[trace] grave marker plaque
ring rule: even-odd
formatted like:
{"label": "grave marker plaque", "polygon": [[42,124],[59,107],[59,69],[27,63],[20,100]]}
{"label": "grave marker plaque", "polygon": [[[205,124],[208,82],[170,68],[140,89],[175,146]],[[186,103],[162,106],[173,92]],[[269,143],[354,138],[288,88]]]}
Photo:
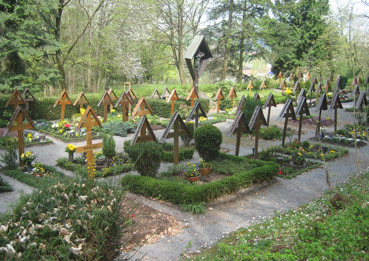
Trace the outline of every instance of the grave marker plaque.
{"label": "grave marker plaque", "polygon": [[90,104],[87,98],[83,92],[81,92],[73,104],[73,106],[76,106],[78,104],[80,105],[80,109],[82,109],[84,105],[85,104],[89,105]]}
{"label": "grave marker plaque", "polygon": [[193,107],[194,106],[194,102],[195,98],[199,99],[199,97],[194,87],[193,86],[186,100],[189,101],[187,100],[191,99],[191,107]]}
{"label": "grave marker plaque", "polygon": [[245,116],[243,111],[241,110],[239,111],[238,111],[235,119],[232,124],[230,131],[230,135],[233,135],[236,131],[237,135],[236,140],[236,144],[235,155],[237,156],[239,155],[240,143],[242,133],[250,133],[250,129],[249,128],[248,123]]}
{"label": "grave marker plaque", "polygon": [[140,121],[136,129],[135,133],[131,142],[131,145],[133,145],[137,143],[148,142],[157,141],[155,135],[149,122],[146,115],[142,116],[144,117],[141,117]]}
{"label": "grave marker plaque", "polygon": [[316,106],[318,113],[319,111],[318,117],[318,121],[315,136],[316,136],[320,135],[320,131],[321,117],[322,110],[327,110],[328,108],[327,104],[326,93],[323,93],[320,98],[319,101],[317,108]]}
{"label": "grave marker plaque", "polygon": [[156,87],[152,94],[150,98],[152,98],[161,99],[161,98],[160,94],[157,88]]}
{"label": "grave marker plaque", "polygon": [[113,104],[113,102],[110,96],[107,91],[105,91],[102,96],[97,106],[100,107],[102,104],[104,108],[104,122],[108,121],[107,120],[108,108],[108,104],[109,106]]}
{"label": "grave marker plaque", "polygon": [[244,95],[241,97],[241,99],[237,108],[236,113],[239,111],[242,111],[246,103],[246,99]]}
{"label": "grave marker plaque", "polygon": [[129,107],[133,102],[124,91],[123,91],[118,100],[116,104],[115,103],[115,107],[118,107],[120,104],[122,107],[122,120],[123,122],[127,122],[128,120]]}
{"label": "grave marker plaque", "polygon": [[279,116],[279,119],[285,119],[283,132],[282,137],[282,147],[284,147],[285,143],[286,131],[287,133],[288,119],[291,118],[293,119],[291,120],[296,120],[296,117],[295,112],[293,106],[292,100],[290,97],[286,102]]}
{"label": "grave marker plaque", "polygon": [[[5,137],[9,131],[17,131],[18,140],[18,144],[19,162],[21,167],[23,167],[25,163],[21,160],[21,156],[24,152],[24,130],[29,129],[33,129],[35,128],[33,122],[25,111],[19,106],[18,106],[15,111],[10,120],[4,133]],[[24,118],[28,122],[24,123]]]}
{"label": "grave marker plaque", "polygon": [[258,148],[259,132],[260,126],[263,125],[267,126],[267,122],[266,121],[262,110],[260,106],[258,104],[255,108],[255,109],[249,123],[249,128],[251,132],[254,128],[256,132],[255,135],[255,156],[257,159],[258,153]]}
{"label": "grave marker plaque", "polygon": [[175,90],[174,88],[171,94],[168,98],[167,101],[168,103],[171,102],[171,116],[174,112],[174,107],[175,101],[179,100],[179,98],[176,92],[176,88]]}
{"label": "grave marker plaque", "polygon": [[22,96],[18,91],[16,88],[15,88],[8,100],[6,104],[6,107],[10,106],[8,105],[13,105],[14,107],[14,111],[16,111],[17,107],[22,104],[23,105],[27,104],[26,103]]}
{"label": "grave marker plaque", "polygon": [[298,138],[299,143],[301,140],[302,124],[303,120],[303,116],[305,115],[309,116],[310,115],[309,108],[307,103],[306,98],[305,96],[302,96],[297,105],[295,115],[299,115],[299,121]]}
{"label": "grave marker plaque", "polygon": [[222,91],[222,90],[223,89],[219,88],[216,94],[215,99],[217,102],[217,112],[219,115],[220,105],[220,100],[223,100],[224,98]]}
{"label": "grave marker plaque", "polygon": [[337,109],[343,109],[343,107],[340,100],[339,96],[339,92],[335,92],[332,99],[329,110],[334,110],[334,131],[336,134],[337,130]]}
{"label": "grave marker plaque", "polygon": [[275,101],[274,97],[272,93],[270,93],[263,107],[264,107],[264,109],[268,107],[267,125],[268,126],[269,126],[270,118],[271,108],[272,106],[277,107],[277,105]]}
{"label": "grave marker plaque", "polygon": [[[190,112],[190,113],[186,121],[189,121],[193,119],[195,120],[195,130],[198,127],[199,117],[206,117],[207,119],[207,116],[199,101],[196,101]],[[200,115],[199,113],[200,111]]]}
{"label": "grave marker plaque", "polygon": [[233,109],[234,102],[233,104],[233,100],[236,96],[237,97],[236,91],[234,87],[233,86],[230,90],[229,95],[228,93],[228,98],[232,99],[231,100],[232,106]]}
{"label": "grave marker plaque", "polygon": [[254,87],[251,79],[247,87],[247,90],[249,90],[249,95],[251,98],[251,94],[253,87],[254,89]]}
{"label": "grave marker plaque", "polygon": [[68,105],[73,105],[72,102],[69,97],[66,90],[64,89],[58,98],[53,106],[54,108],[58,105],[61,105],[61,121],[64,121],[65,111],[65,106]]}
{"label": "grave marker plaque", "polygon": [[111,87],[108,91],[108,93],[112,101],[112,104],[110,104],[110,112],[112,111],[114,106],[114,102],[118,100],[118,96],[116,95],[112,88]]}
{"label": "grave marker plaque", "polygon": [[87,162],[89,173],[89,178],[93,180],[94,176],[95,162],[93,156],[93,150],[103,147],[103,143],[97,143],[93,144],[92,141],[92,127],[97,126],[101,127],[101,123],[96,114],[92,108],[91,105],[88,105],[86,110],[80,121],[77,126],[77,129],[84,128],[86,128],[86,144],[85,146],[77,147],[76,149],[76,153],[82,153],[86,152],[87,154]]}
{"label": "grave marker plaque", "polygon": [[[174,157],[173,162],[176,166],[177,165],[179,161],[179,137],[185,135],[189,137],[191,137],[191,135],[182,119],[178,113],[179,112],[175,112],[172,117],[170,121],[161,138],[161,143],[164,143],[166,139],[170,138],[174,138]],[[173,126],[174,130],[173,132],[170,132]]]}
{"label": "grave marker plaque", "polygon": [[359,110],[359,108],[362,113],[363,110],[363,106],[367,106],[368,104],[366,96],[365,91],[361,91],[360,94],[360,95],[355,104],[355,108]]}

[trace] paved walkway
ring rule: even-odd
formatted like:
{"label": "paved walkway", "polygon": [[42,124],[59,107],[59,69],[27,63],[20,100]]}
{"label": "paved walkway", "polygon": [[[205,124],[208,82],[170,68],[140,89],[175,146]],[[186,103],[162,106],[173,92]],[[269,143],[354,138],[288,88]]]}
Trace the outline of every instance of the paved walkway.
{"label": "paved walkway", "polygon": [[[211,246],[228,233],[236,230],[241,227],[246,227],[267,217],[273,216],[274,211],[283,211],[295,208],[314,199],[327,189],[325,181],[325,172],[323,168],[319,168],[289,180],[278,178],[271,182],[250,188],[244,189],[235,194],[227,196],[208,204],[206,214],[200,215],[192,215],[181,211],[179,207],[166,202],[161,202],[140,197],[143,203],[166,213],[176,216],[185,227],[182,233],[164,238],[154,244],[144,246],[136,252],[128,253],[129,256],[133,255],[134,259],[144,258],[150,260],[175,260],[181,257],[181,254],[187,251],[199,251],[204,247]],[[355,149],[349,148],[349,155],[327,164],[333,185],[344,181],[357,170],[355,162]],[[67,143],[52,138],[54,144],[31,147],[38,156],[37,161],[53,166],[57,165],[56,160],[61,157],[66,157],[64,150]],[[10,210],[9,205],[17,200],[18,191],[22,190],[26,193],[30,193],[33,189],[6,176],[2,175],[15,189],[14,193],[1,193],[0,214]],[[223,142],[222,147],[229,149],[230,153],[234,154],[235,137],[228,137],[228,131],[233,121],[229,120],[227,122],[215,124],[223,132]],[[361,169],[369,167],[368,154],[368,145],[358,149],[358,157]],[[241,145],[240,156],[252,153],[253,142],[243,139]],[[339,127],[343,127],[345,121],[353,121],[352,114],[341,110],[339,114]],[[271,124],[277,123],[276,120],[283,105],[279,104],[277,108],[272,107]],[[131,134],[124,138],[115,137],[118,151],[123,151],[123,141],[131,139],[133,135]],[[282,141],[259,141],[260,150],[272,145],[280,145]],[[314,130],[309,130],[302,136],[303,141],[313,136]],[[324,111],[322,117],[333,117],[333,112]],[[160,170],[165,170],[172,164],[162,164]],[[163,130],[159,130],[154,133],[160,138]],[[122,254],[118,259],[122,260],[127,256]],[[194,161],[198,160],[198,154],[195,152]],[[78,147],[85,142],[75,143]],[[344,104],[345,107],[350,107],[352,104]],[[311,113],[317,113],[312,108]],[[114,176],[113,181],[119,178]],[[187,250],[188,245],[192,246]]]}

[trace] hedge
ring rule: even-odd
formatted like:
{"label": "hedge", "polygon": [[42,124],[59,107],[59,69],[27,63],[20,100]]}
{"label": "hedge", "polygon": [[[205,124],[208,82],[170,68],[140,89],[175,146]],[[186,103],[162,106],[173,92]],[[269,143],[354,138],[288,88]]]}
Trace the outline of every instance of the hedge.
{"label": "hedge", "polygon": [[259,166],[249,171],[240,172],[228,177],[213,182],[200,185],[186,184],[180,184],[165,180],[161,180],[150,177],[128,175],[122,178],[121,184],[131,192],[145,196],[158,198],[163,200],[172,202],[176,204],[187,204],[203,202],[208,202],[229,193],[235,192],[244,187],[247,187],[254,183],[258,183],[271,178],[276,175],[279,169],[278,164],[271,162],[267,162],[252,160],[235,156],[227,155],[223,153],[220,155],[224,159],[233,159],[236,161],[248,161],[256,165]]}

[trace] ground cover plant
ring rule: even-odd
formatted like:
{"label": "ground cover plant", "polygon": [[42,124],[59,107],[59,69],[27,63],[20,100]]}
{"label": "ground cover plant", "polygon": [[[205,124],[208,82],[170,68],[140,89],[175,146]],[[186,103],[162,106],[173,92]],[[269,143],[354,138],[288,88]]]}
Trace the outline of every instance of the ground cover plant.
{"label": "ground cover plant", "polygon": [[120,201],[122,194],[121,189],[86,180],[68,179],[57,179],[38,186],[39,190],[28,196],[24,196],[16,206],[12,214],[1,218],[0,225],[0,259],[7,260],[84,260],[112,259],[117,253],[121,224],[129,225],[129,220],[125,220],[125,216],[120,213]]}
{"label": "ground cover plant", "polygon": [[[39,145],[52,143],[53,142],[49,139],[45,137],[45,140],[41,140],[40,135],[41,134],[35,133],[28,131],[24,131],[24,143],[25,147],[36,145]],[[9,143],[15,142],[16,144],[18,141],[19,140],[15,137],[11,136],[3,136],[1,137],[0,138],[0,149],[6,149]]]}
{"label": "ground cover plant", "polygon": [[274,217],[259,224],[238,230],[212,248],[199,255],[192,258],[194,260],[263,260],[267,259],[274,260],[342,259],[347,260],[365,260],[369,253],[369,218],[369,170],[362,173],[361,178],[355,177],[348,182],[330,190],[314,201],[297,209],[291,210],[281,214],[276,212]]}
{"label": "ground cover plant", "polygon": [[0,175],[0,193],[7,192],[13,191],[12,190],[12,188],[7,182],[6,183]]}
{"label": "ground cover plant", "polygon": [[[260,128],[259,131],[259,137],[266,140],[277,140],[281,139],[282,135],[282,133],[281,129],[274,125],[275,126],[270,126],[266,128]],[[253,134],[255,134],[255,130],[253,130]]]}

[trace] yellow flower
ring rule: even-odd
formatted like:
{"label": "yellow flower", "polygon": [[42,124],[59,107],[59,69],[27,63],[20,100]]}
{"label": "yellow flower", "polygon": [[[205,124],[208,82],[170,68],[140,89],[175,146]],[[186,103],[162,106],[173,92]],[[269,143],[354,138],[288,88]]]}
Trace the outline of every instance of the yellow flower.
{"label": "yellow flower", "polygon": [[112,108],[111,113],[113,113],[117,110],[113,109]]}
{"label": "yellow flower", "polygon": [[60,128],[59,133],[63,133],[63,130],[61,129]]}
{"label": "yellow flower", "polygon": [[300,152],[297,153],[299,154],[297,155],[302,156],[302,153]]}
{"label": "yellow flower", "polygon": [[287,88],[286,91],[286,95],[290,95],[292,92],[290,88]]}
{"label": "yellow flower", "polygon": [[85,109],[84,108],[80,108],[80,113],[83,115],[85,113]]}
{"label": "yellow flower", "polygon": [[323,158],[324,158],[324,154],[322,153],[319,155]]}
{"label": "yellow flower", "polygon": [[335,153],[335,150],[331,150],[330,153]]}
{"label": "yellow flower", "polygon": [[194,168],[196,165],[197,164],[193,164]]}

